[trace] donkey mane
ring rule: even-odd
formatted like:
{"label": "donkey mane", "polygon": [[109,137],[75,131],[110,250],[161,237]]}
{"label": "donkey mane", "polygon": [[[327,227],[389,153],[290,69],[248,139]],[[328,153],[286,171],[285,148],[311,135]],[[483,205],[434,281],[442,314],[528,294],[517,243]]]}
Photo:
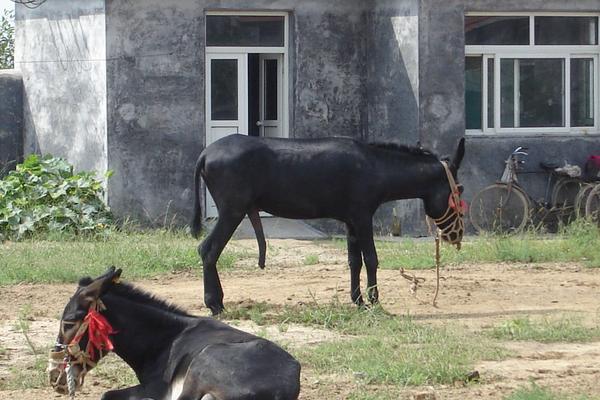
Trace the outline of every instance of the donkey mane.
{"label": "donkey mane", "polygon": [[139,303],[156,308],[171,313],[181,316],[187,317],[192,316],[187,311],[153,295],[128,283],[119,283],[112,286],[109,292],[110,293],[126,298],[132,302]]}
{"label": "donkey mane", "polygon": [[391,151],[402,152],[402,153],[420,156],[430,157],[438,160],[439,158],[436,154],[429,150],[425,148],[418,146],[410,146],[402,144],[392,142],[376,141],[368,142],[369,145],[373,147]]}

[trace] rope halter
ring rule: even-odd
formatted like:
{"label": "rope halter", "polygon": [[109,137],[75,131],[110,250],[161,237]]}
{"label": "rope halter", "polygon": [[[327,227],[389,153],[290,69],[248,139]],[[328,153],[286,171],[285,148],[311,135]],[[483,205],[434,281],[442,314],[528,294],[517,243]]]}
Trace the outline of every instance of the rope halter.
{"label": "rope halter", "polygon": [[[84,378],[88,371],[92,369],[103,356],[103,351],[109,352],[115,349],[109,336],[116,333],[110,324],[100,312],[107,309],[99,298],[92,303],[86,315],[73,338],[68,344],[57,343],[56,347],[62,349],[58,351],[51,351],[48,370],[50,379],[50,383],[57,392],[70,395],[72,400],[75,396],[75,390],[83,385]],[[85,352],[80,348],[80,341],[87,332],[88,338]],[[64,337],[65,332],[63,320],[61,323],[61,336]],[[75,376],[74,365],[79,365],[79,375]],[[96,358],[96,350],[98,353]]]}
{"label": "rope halter", "polygon": [[[463,216],[467,210],[467,205],[465,201],[460,199],[460,194],[459,185],[457,185],[455,180],[446,161],[440,161],[445,171],[449,185],[451,190],[448,201],[448,207],[445,213],[440,218],[431,218],[440,231],[441,238],[447,242],[456,245],[459,250],[464,231],[464,225]],[[443,228],[441,226],[447,223]]]}

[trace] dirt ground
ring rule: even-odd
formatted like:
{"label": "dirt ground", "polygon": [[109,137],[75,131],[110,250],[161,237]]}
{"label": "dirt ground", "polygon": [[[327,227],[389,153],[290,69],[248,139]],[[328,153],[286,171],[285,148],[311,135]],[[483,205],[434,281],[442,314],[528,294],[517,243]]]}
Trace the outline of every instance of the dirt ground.
{"label": "dirt ground", "polygon": [[[409,292],[407,282],[395,271],[379,270],[380,297],[383,307],[389,312],[401,315],[408,313],[416,319],[427,323],[442,324],[452,322],[474,332],[517,316],[579,315],[586,324],[597,326],[600,321],[600,270],[586,268],[577,264],[495,264],[448,266],[444,268],[437,309],[430,304],[435,288],[435,271],[416,271],[416,275],[427,279],[414,298]],[[254,260],[246,260],[231,271],[221,272],[226,304],[245,301],[263,301],[273,304],[296,304],[315,300],[327,303],[337,295],[341,301],[349,301],[349,275],[344,251],[318,242],[286,240],[270,240],[267,255],[267,267],[264,271],[253,267]],[[539,385],[568,393],[600,395],[600,343],[570,344],[542,344],[535,342],[511,342],[504,345],[514,354],[508,359],[497,362],[483,362],[476,366],[482,378],[480,383],[464,387],[459,385],[407,388],[401,398],[408,398],[420,392],[435,393],[436,399],[499,399],[533,380]],[[0,288],[0,350],[0,383],[18,368],[32,364],[33,357],[25,336],[16,327],[19,318],[25,311],[29,318],[29,338],[35,347],[45,349],[53,342],[58,330],[58,316],[76,286],[70,285],[19,285]],[[199,315],[208,314],[202,303],[202,281],[190,273],[170,275],[155,279],[135,282],[140,286]],[[321,377],[314,371],[304,368],[301,399],[345,399],[359,384],[350,377]],[[336,333],[292,325],[285,333],[274,327],[267,329],[268,338],[294,346],[303,346],[335,339]],[[48,389],[28,389],[17,391],[0,391],[0,400],[35,400],[61,397]],[[83,391],[76,398],[82,400],[99,399],[101,394],[109,388],[107,382],[90,374]],[[255,241],[241,240],[229,245],[256,252]],[[305,266],[303,261],[307,255],[319,255],[319,264]],[[255,331],[259,328],[244,322],[242,328]],[[127,279],[127,266],[121,266],[124,270],[123,279]]]}

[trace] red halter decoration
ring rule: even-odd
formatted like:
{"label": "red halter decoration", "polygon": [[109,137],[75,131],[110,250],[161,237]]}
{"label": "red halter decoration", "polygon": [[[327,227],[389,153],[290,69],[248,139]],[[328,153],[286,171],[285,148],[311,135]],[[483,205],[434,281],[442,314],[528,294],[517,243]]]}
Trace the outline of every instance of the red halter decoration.
{"label": "red halter decoration", "polygon": [[[453,195],[452,192],[449,196],[449,200],[448,201],[449,207],[453,209],[461,215],[465,215],[468,211],[468,205],[466,201],[461,199],[460,198],[460,193],[458,192]],[[455,195],[459,200],[458,208],[454,201]]]}
{"label": "red halter decoration", "polygon": [[[100,352],[101,350],[112,351],[114,347],[109,335],[117,333],[112,327],[105,317],[93,308],[91,306],[84,320],[83,324],[87,324],[88,342],[86,350],[91,360],[95,359],[95,349]],[[85,332],[85,328],[82,332],[75,336],[71,342],[71,344],[78,343],[81,339]]]}

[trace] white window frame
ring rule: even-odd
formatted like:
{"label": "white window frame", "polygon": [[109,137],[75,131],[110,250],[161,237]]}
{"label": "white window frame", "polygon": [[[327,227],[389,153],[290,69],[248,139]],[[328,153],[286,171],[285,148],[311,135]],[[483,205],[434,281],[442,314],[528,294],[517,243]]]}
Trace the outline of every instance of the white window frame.
{"label": "white window frame", "polygon": [[[529,45],[465,45],[465,57],[482,57],[482,129],[465,129],[468,135],[500,136],[525,135],[571,135],[575,134],[590,135],[600,135],[600,38],[596,37],[598,45],[535,45],[535,17],[541,16],[572,17],[598,17],[596,34],[600,36],[600,13],[533,13],[507,12],[503,13],[489,12],[467,12],[465,16],[518,16],[529,17]],[[500,61],[504,58],[559,58],[565,60],[564,104],[565,108],[565,127],[501,128],[500,108]],[[574,58],[592,58],[594,65],[594,98],[594,126],[588,127],[571,127],[570,94],[570,61]],[[487,59],[494,59],[494,124],[492,128],[488,127],[488,76]],[[519,103],[515,98],[515,106],[518,107]]]}
{"label": "white window frame", "polygon": [[274,53],[283,54],[283,83],[282,88],[283,92],[282,115],[282,127],[284,137],[289,137],[290,128],[289,111],[289,20],[289,13],[282,11],[252,11],[206,10],[205,16],[280,16],[284,17],[284,44],[282,47],[276,46],[209,46],[205,44],[205,50],[206,54],[224,54],[237,53],[241,54],[260,53]]}

